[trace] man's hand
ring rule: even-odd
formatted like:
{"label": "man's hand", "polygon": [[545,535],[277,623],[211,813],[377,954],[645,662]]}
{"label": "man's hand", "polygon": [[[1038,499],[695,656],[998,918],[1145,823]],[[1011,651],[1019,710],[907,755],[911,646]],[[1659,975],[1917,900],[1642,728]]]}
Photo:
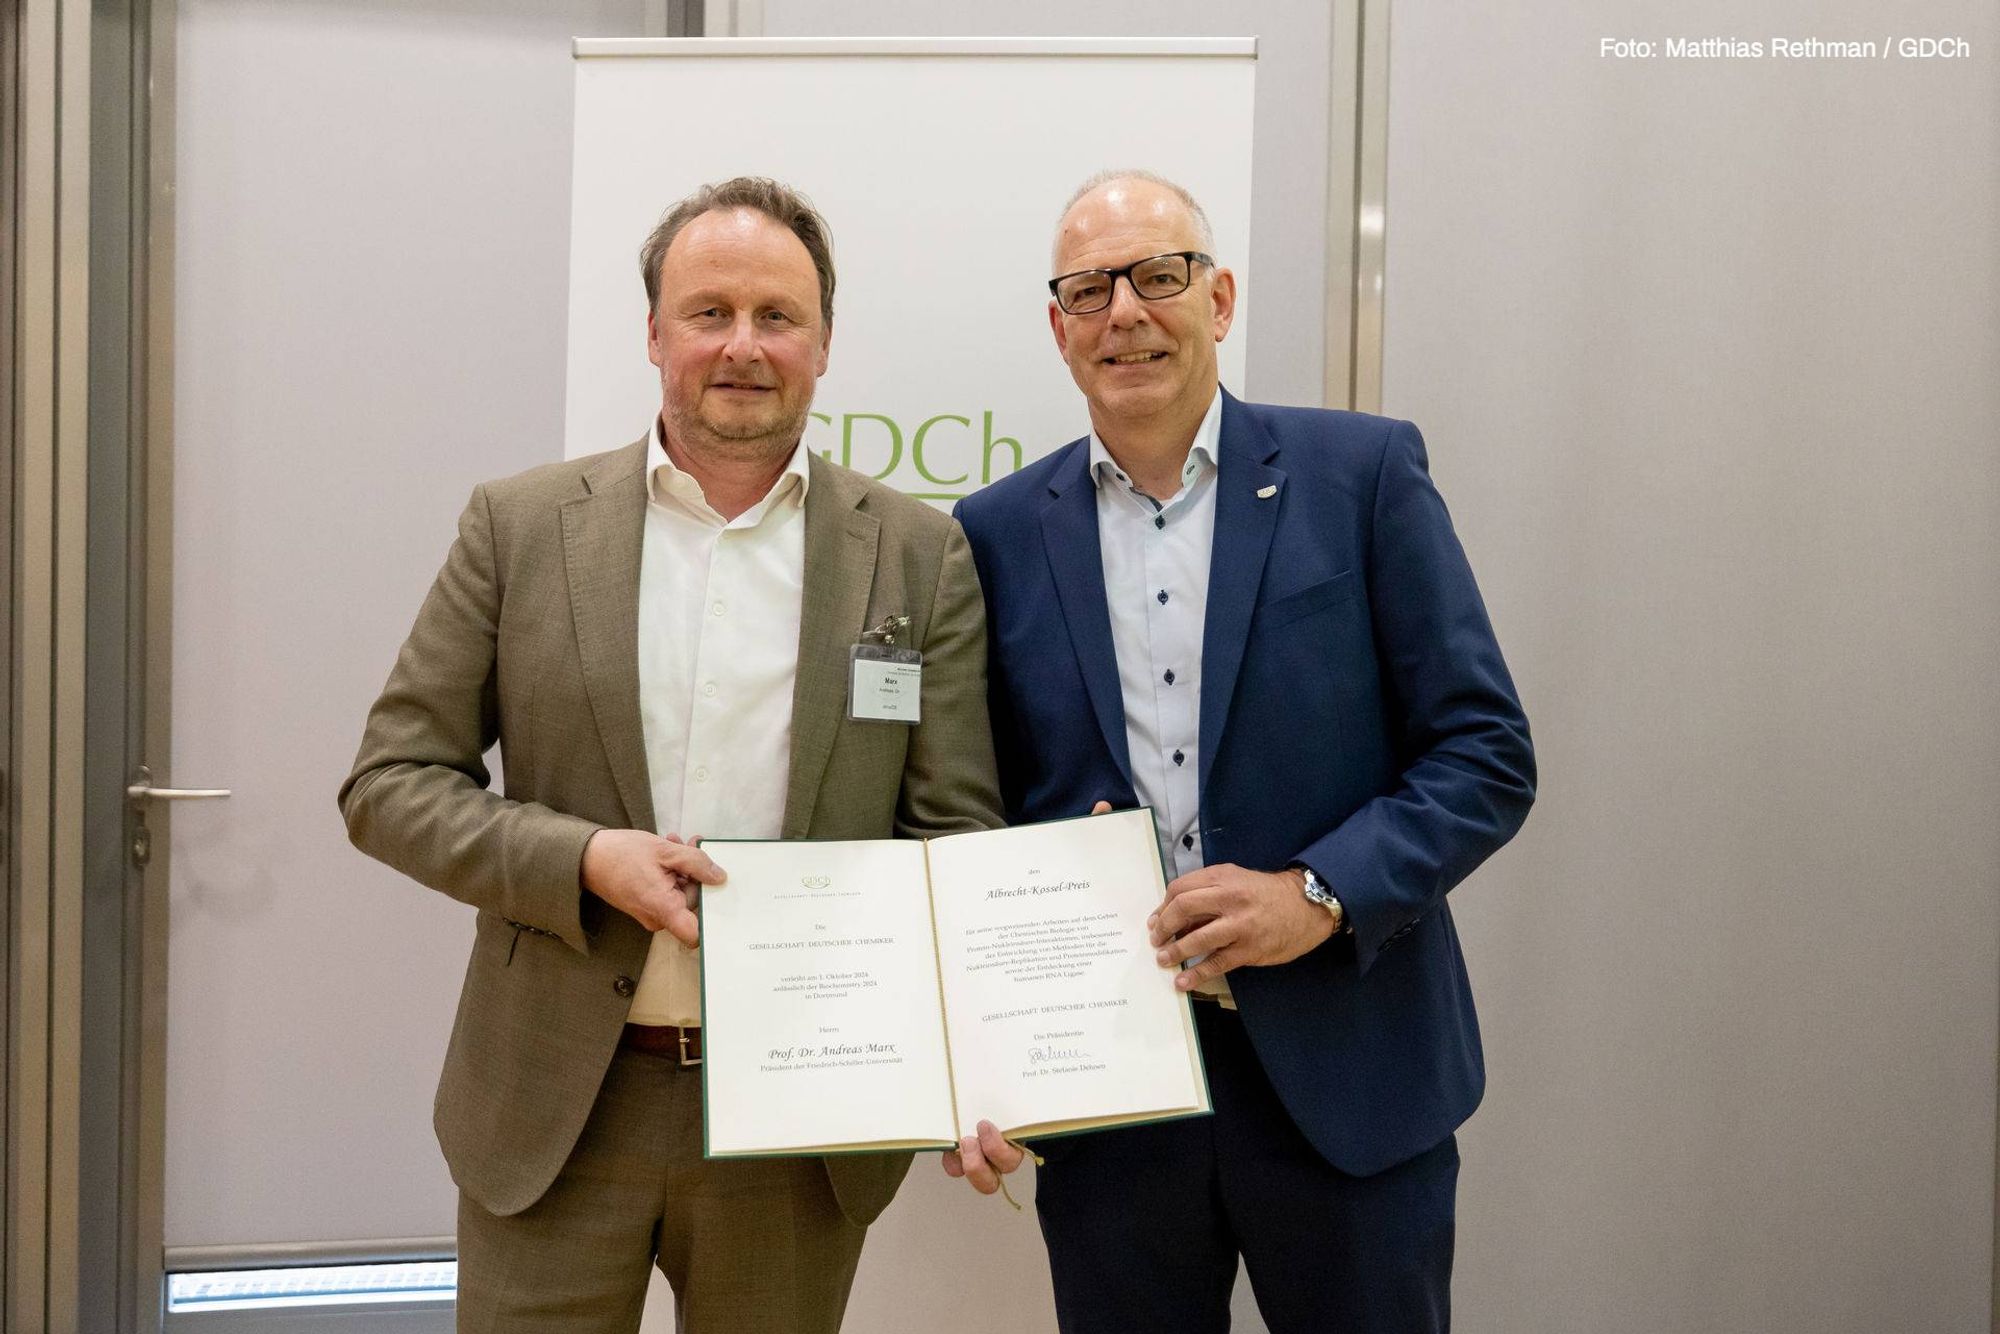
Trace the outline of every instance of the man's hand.
{"label": "man's hand", "polygon": [[1022,1149],[1005,1141],[991,1121],[981,1120],[977,1127],[977,1135],[964,1138],[956,1149],[945,1151],[942,1157],[943,1169],[948,1176],[955,1178],[963,1177],[981,1194],[991,1195],[1000,1189],[999,1175],[1013,1173],[1027,1157]]}
{"label": "man's hand", "polygon": [[1283,964],[1304,954],[1332,936],[1335,920],[1325,908],[1303,896],[1304,874],[1295,869],[1272,873],[1253,871],[1230,863],[1200,868],[1168,884],[1166,903],[1148,922],[1161,966],[1175,967],[1191,957],[1207,955],[1199,965],[1178,973],[1174,984],[1183,991],[1239,966]]}
{"label": "man's hand", "polygon": [[661,837],[641,830],[600,829],[588,839],[582,855],[581,871],[582,887],[633,918],[648,931],[666,930],[691,949],[699,943],[699,921],[692,909],[701,885],[723,884],[726,875],[704,852],[674,836]]}

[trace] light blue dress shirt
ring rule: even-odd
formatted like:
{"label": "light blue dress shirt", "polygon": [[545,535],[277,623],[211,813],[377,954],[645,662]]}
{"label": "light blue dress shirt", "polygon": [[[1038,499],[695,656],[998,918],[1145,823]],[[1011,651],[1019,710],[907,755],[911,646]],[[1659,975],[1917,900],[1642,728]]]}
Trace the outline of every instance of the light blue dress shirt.
{"label": "light blue dress shirt", "polygon": [[1197,431],[1180,476],[1180,490],[1163,504],[1137,490],[1094,432],[1089,440],[1107,604],[1120,681],[1133,779],[1140,803],[1151,806],[1169,880],[1203,866],[1198,809],[1199,706],[1204,625],[1215,516],[1221,399],[1219,390]]}

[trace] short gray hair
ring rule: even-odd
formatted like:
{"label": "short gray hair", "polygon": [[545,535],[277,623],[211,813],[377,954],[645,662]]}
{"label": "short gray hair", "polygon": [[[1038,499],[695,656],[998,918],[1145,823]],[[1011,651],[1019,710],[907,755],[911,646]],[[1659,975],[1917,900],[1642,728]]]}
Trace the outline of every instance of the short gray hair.
{"label": "short gray hair", "polygon": [[718,183],[707,184],[668,208],[641,247],[639,258],[649,311],[657,311],[661,267],[672,242],[691,221],[708,212],[748,208],[764,214],[789,228],[805,247],[819,279],[821,319],[829,328],[832,324],[835,277],[830,226],[803,194],[771,178],[741,176]]}
{"label": "short gray hair", "polygon": [[1148,170],[1138,168],[1103,169],[1083,181],[1067,200],[1058,216],[1055,240],[1052,244],[1051,269],[1055,267],[1060,241],[1062,221],[1081,199],[1104,186],[1121,181],[1141,181],[1161,187],[1176,197],[1188,210],[1196,225],[1198,239],[1203,250],[1213,255],[1215,248],[1214,233],[1205,211],[1191,193],[1177,182]]}

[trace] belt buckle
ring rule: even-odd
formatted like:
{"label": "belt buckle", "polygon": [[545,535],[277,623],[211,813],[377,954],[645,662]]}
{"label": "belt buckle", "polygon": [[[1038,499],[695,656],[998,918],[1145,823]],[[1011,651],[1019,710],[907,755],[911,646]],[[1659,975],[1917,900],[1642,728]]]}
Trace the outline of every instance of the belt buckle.
{"label": "belt buckle", "polygon": [[703,1061],[701,1055],[690,1058],[688,1053],[689,1045],[688,1030],[684,1027],[677,1027],[676,1032],[678,1047],[678,1064],[682,1067],[694,1067],[703,1065]]}

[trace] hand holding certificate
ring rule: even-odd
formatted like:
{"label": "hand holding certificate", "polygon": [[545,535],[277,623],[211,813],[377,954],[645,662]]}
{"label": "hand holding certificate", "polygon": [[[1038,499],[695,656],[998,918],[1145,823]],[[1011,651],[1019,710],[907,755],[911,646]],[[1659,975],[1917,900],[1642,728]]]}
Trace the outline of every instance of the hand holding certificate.
{"label": "hand holding certificate", "polygon": [[1209,1102],[1187,1001],[1155,961],[1145,921],[1165,895],[1151,812],[1135,811],[919,841],[703,843],[729,880],[701,898],[708,1156],[952,1147],[988,1118],[1010,1136],[1045,1134],[1205,1113]]}

